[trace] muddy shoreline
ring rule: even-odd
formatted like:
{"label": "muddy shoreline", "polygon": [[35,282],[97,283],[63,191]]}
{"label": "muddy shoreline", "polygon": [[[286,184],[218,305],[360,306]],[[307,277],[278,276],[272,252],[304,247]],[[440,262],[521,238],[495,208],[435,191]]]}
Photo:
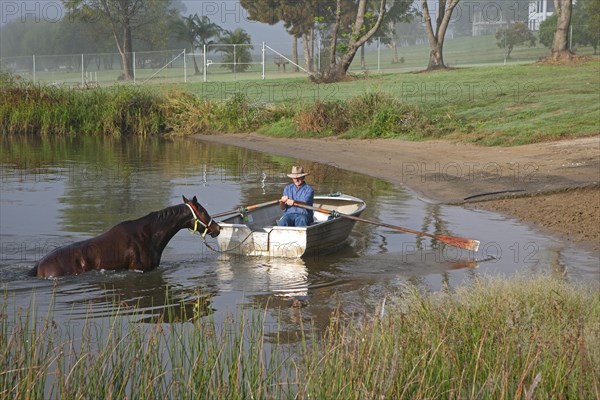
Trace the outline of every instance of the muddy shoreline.
{"label": "muddy shoreline", "polygon": [[512,147],[484,147],[468,144],[441,141],[411,142],[393,139],[362,140],[354,139],[281,139],[252,134],[228,134],[224,135],[197,135],[194,139],[238,146],[258,151],[282,155],[297,159],[331,164],[340,168],[380,178],[410,189],[424,201],[483,208],[499,212],[521,220],[543,231],[561,237],[564,241],[600,253],[600,136]]}

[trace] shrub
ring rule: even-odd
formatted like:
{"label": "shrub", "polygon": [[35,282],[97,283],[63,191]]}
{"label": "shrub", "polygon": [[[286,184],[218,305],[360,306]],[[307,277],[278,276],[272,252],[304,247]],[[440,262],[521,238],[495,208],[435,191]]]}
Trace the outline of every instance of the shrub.
{"label": "shrub", "polygon": [[340,102],[336,101],[318,101],[309,106],[305,109],[298,111],[294,117],[294,121],[297,127],[300,132],[314,132],[322,134],[339,134],[345,132],[350,125],[347,106]]}

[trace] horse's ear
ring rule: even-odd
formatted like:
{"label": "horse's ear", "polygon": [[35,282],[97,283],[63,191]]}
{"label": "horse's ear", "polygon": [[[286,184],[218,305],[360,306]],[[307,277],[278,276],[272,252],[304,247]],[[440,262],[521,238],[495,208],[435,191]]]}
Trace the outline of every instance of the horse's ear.
{"label": "horse's ear", "polygon": [[189,201],[183,194],[182,196],[184,203],[188,203]]}
{"label": "horse's ear", "polygon": [[193,202],[196,203],[198,203],[197,197],[195,195],[193,198]]}

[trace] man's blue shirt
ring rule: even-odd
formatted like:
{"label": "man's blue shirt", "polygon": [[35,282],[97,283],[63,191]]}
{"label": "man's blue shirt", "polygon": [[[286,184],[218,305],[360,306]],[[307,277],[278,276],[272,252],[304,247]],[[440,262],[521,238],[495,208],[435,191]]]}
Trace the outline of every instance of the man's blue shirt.
{"label": "man's blue shirt", "polygon": [[[291,199],[305,203],[313,207],[314,191],[311,186],[310,186],[304,182],[301,186],[297,188],[295,184],[291,183],[286,186],[283,191],[283,196],[286,196]],[[313,220],[313,211],[298,207],[293,206],[293,207],[286,206],[286,213],[292,213],[307,214],[309,222]]]}

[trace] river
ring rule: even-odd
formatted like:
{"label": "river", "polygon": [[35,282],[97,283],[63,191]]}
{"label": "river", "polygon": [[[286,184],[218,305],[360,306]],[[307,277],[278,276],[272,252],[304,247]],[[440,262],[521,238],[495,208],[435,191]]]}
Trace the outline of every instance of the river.
{"label": "river", "polygon": [[[482,276],[547,273],[578,281],[597,281],[597,261],[591,254],[541,234],[521,222],[491,212],[428,203],[418,199],[410,191],[370,177],[341,170],[334,165],[291,159],[234,147],[186,139],[43,138],[2,137],[0,156],[0,284],[9,314],[33,306],[41,317],[52,303],[55,323],[72,326],[79,320],[107,317],[118,303],[141,322],[151,323],[165,317],[166,303],[192,308],[200,299],[203,305],[200,317],[210,315],[217,322],[243,308],[256,307],[267,311],[274,328],[296,333],[307,321],[319,328],[326,327],[334,310],[349,315],[368,316],[381,311],[385,299],[392,300],[410,283],[429,291],[448,290]],[[368,207],[361,217],[428,232],[480,239],[480,250],[475,253],[443,246],[430,239],[358,222],[346,246],[336,253],[299,260],[226,257],[206,246],[202,239],[183,230],[176,235],[165,250],[160,267],[150,272],[92,272],[78,276],[47,280],[26,276],[36,261],[56,247],[95,236],[114,225],[181,202],[181,196],[196,196],[210,214],[279,198],[291,166],[300,162],[311,173],[306,180],[319,193],[344,192],[364,199]],[[216,239],[207,238],[211,247],[216,247]]]}

